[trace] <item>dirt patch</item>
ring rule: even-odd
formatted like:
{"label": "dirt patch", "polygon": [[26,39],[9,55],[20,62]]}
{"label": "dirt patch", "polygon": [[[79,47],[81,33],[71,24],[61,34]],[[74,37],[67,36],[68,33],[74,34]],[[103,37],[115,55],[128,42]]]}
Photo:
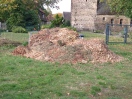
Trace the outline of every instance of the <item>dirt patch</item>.
{"label": "dirt patch", "polygon": [[8,39],[0,39],[0,46],[10,45],[14,46],[18,46],[22,44],[20,42],[12,41]]}
{"label": "dirt patch", "polygon": [[77,32],[70,30],[66,28],[55,28],[51,29],[45,29],[36,34],[32,35],[30,39],[30,41],[28,47],[24,47],[20,46],[16,48],[13,52],[14,55],[22,55],[29,58],[32,58],[43,61],[57,62],[64,63],[86,63],[90,61],[95,63],[96,62],[102,63],[107,62],[118,62],[122,60],[123,58],[110,51],[104,41],[99,39],[93,39],[89,40],[83,39],[79,39],[79,36]]}

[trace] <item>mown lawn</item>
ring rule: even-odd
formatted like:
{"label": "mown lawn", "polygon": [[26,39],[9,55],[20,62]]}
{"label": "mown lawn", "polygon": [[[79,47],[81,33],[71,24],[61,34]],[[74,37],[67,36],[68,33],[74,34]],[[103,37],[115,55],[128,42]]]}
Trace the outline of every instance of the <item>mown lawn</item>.
{"label": "mown lawn", "polygon": [[[10,52],[15,48],[12,46],[1,46],[0,49],[0,99],[132,99],[132,44],[115,43],[113,44],[109,44],[108,47],[117,54],[122,56],[126,59],[122,62],[111,64],[112,63],[96,64],[89,63],[85,64],[75,64],[77,65],[69,64],[63,64],[56,63],[42,62],[18,56],[12,56]],[[86,33],[83,33],[87,39],[92,38],[98,37],[99,38],[104,39],[105,35],[103,34],[97,34],[89,33],[89,34],[85,32]],[[28,38],[28,34],[21,34],[17,35],[12,33],[14,41],[16,37],[16,39],[24,40],[23,39],[23,37]],[[22,41],[20,42],[24,42],[26,41]]]}

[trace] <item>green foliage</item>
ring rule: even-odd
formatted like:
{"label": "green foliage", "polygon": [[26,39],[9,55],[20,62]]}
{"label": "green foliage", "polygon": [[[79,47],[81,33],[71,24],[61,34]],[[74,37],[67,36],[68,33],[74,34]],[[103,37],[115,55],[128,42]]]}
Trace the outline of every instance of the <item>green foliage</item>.
{"label": "green foliage", "polygon": [[46,25],[42,25],[41,28],[42,29],[44,29],[49,28],[47,29],[51,28],[51,24],[44,24]]}
{"label": "green foliage", "polygon": [[91,93],[92,95],[96,95],[97,93],[101,91],[101,89],[100,88],[96,86],[92,86],[91,89]]}
{"label": "green foliage", "polygon": [[49,28],[48,29],[56,27],[67,28],[71,30],[77,31],[76,30],[76,28],[72,27],[71,26],[70,21],[65,21],[62,16],[61,18],[58,14],[54,17],[56,18],[50,23],[52,24],[46,24],[41,26],[41,29]]}
{"label": "green foliage", "polygon": [[[0,0],[0,5],[1,3],[0,10],[0,21],[2,22],[6,22],[7,24],[7,28],[10,32],[13,26],[21,26],[25,28],[25,27],[29,27],[33,26],[34,28],[32,29],[36,28],[36,30],[38,30],[41,28],[37,25],[40,24],[39,15],[38,17],[39,10],[37,9],[44,9],[42,5],[45,4],[45,5],[54,6],[54,4],[58,2],[59,0],[50,1],[40,0],[35,0],[35,2],[34,2],[31,0],[9,0],[11,1]],[[32,30],[31,28],[27,28],[27,30]],[[37,7],[36,5],[36,1],[38,2]],[[4,5],[9,5],[7,6]]]}
{"label": "green foliage", "polygon": [[132,7],[131,3],[132,5],[132,0],[100,0],[103,1],[107,1],[107,3],[109,6],[112,12],[115,12],[120,15],[124,15],[130,18],[132,18],[132,12],[131,11]]}
{"label": "green foliage", "polygon": [[26,42],[22,43],[23,46],[27,46],[28,44],[28,42]]}
{"label": "green foliage", "polygon": [[[46,25],[42,25],[41,28],[41,29],[45,29],[48,28],[46,29],[54,28],[54,26],[50,24],[44,24]],[[62,25],[59,27],[63,28],[67,28],[74,31],[77,31],[76,28],[70,26],[66,26]]]}
{"label": "green foliage", "polygon": [[130,39],[132,39],[132,32],[129,32],[128,34]]}
{"label": "green foliage", "polygon": [[20,26],[25,27],[24,18],[22,14],[20,13],[12,13],[9,18],[8,18],[6,22],[7,24],[7,28],[10,32],[12,28],[14,26]]}
{"label": "green foliage", "polygon": [[65,27],[70,27],[71,25],[70,21],[64,20],[62,26]]}
{"label": "green foliage", "polygon": [[38,29],[38,27],[37,27],[40,22],[37,11],[33,10],[29,10],[24,13],[24,18],[26,27],[32,27]]}
{"label": "green foliage", "polygon": [[63,23],[63,17],[61,17],[57,14],[55,17],[55,19],[51,21],[51,26],[54,27],[60,27]]}
{"label": "green foliage", "polygon": [[26,26],[26,30],[29,31],[33,31],[34,30],[34,26]]}
{"label": "green foliage", "polygon": [[119,97],[108,97],[110,98],[106,98],[109,99],[123,99]]}
{"label": "green foliage", "polygon": [[27,33],[26,29],[20,26],[14,26],[12,29],[13,32],[16,33]]}
{"label": "green foliage", "polygon": [[0,34],[2,32],[6,32],[6,30],[4,29],[0,29]]}

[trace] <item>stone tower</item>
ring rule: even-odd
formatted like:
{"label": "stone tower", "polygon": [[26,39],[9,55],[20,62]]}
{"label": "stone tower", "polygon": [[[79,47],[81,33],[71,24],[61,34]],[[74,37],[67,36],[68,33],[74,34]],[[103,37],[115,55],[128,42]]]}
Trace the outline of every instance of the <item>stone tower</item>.
{"label": "stone tower", "polygon": [[97,14],[97,1],[99,0],[71,0],[71,25],[79,30],[92,30],[92,32],[95,28],[95,22]]}
{"label": "stone tower", "polygon": [[128,18],[124,16],[119,16],[117,17],[116,13],[111,12],[108,5],[104,2],[100,2],[100,0],[71,0],[71,25],[77,29],[78,30],[88,30],[93,31],[100,30],[104,31],[106,26],[106,24],[118,24],[121,26],[119,27],[111,27],[111,30],[116,31],[121,31],[122,29],[122,27],[120,27],[124,24],[125,25],[130,25],[132,24],[132,20],[131,20]]}

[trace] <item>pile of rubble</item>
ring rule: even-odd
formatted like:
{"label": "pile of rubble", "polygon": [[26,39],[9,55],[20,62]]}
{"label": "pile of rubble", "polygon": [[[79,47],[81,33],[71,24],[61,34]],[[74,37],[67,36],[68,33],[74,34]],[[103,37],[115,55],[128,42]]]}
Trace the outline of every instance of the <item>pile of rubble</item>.
{"label": "pile of rubble", "polygon": [[51,29],[46,29],[42,30],[38,33],[31,36],[29,44],[27,47],[22,46],[18,46],[13,52],[14,55],[21,55],[30,58],[32,58],[43,61],[57,62],[64,63],[86,63],[90,61],[95,63],[96,62],[102,63],[107,62],[118,62],[122,60],[123,58],[117,55],[110,51],[104,41],[99,39],[89,39],[91,40],[81,39],[80,40],[79,35],[77,32],[70,30],[66,28],[55,28]]}

